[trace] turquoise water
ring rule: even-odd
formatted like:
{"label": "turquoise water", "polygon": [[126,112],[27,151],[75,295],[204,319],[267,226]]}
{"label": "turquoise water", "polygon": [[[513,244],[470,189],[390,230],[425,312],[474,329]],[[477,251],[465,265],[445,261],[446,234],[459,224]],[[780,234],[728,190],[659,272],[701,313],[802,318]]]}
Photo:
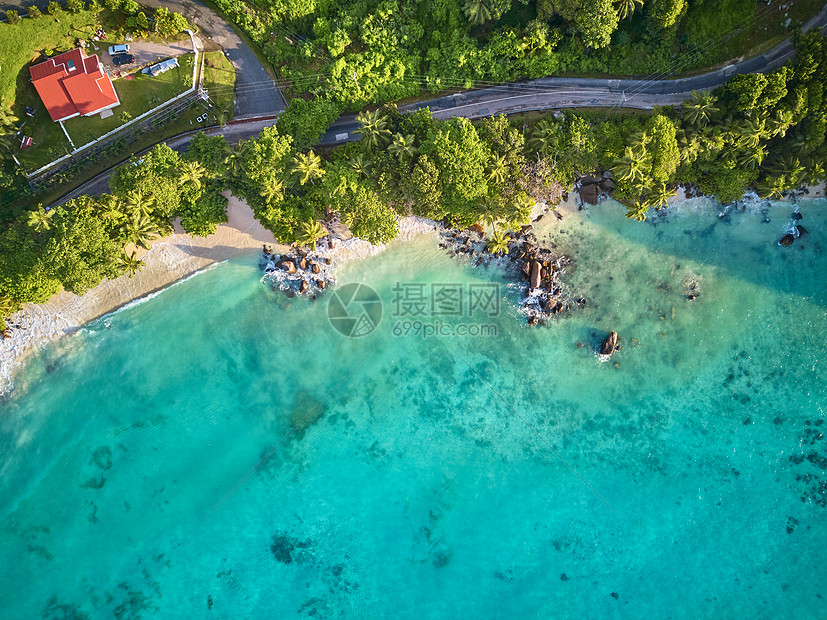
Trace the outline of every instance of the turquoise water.
{"label": "turquoise water", "polygon": [[[515,319],[518,292],[507,287],[498,268],[475,269],[440,252],[433,238],[422,238],[345,268],[339,282],[365,281],[385,300],[385,315],[376,331],[358,340],[342,337],[327,323],[327,300],[286,299],[261,285],[255,257],[231,261],[95,323],[42,353],[18,379],[16,395],[0,405],[0,615],[4,618],[236,618],[374,618],[727,617],[824,618],[827,587],[827,509],[823,504],[827,446],[823,438],[827,393],[826,201],[801,203],[808,235],[788,249],[775,245],[790,217],[790,204],[775,204],[768,213],[735,213],[720,221],[713,210],[686,206],[653,223],[634,224],[609,204],[590,209],[586,218],[564,220],[555,242],[577,260],[567,284],[588,299],[586,307],[546,328],[528,328]],[[501,315],[473,321],[486,325],[486,336],[394,336],[394,288],[396,283],[500,284]],[[621,332],[622,350],[604,364],[591,351],[610,328]],[[441,318],[453,330],[471,318]],[[694,282],[697,299],[685,299]]]}

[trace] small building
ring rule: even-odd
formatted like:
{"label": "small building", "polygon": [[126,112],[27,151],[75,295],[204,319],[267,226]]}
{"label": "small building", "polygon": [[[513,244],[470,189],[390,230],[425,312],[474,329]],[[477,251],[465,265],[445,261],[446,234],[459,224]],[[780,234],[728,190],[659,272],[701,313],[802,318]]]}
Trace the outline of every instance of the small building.
{"label": "small building", "polygon": [[153,77],[160,74],[165,72],[175,67],[179,66],[176,58],[171,58],[158,63],[144,69],[143,72],[148,74]]}
{"label": "small building", "polygon": [[78,48],[55,56],[42,63],[32,66],[30,72],[33,84],[53,121],[60,122],[76,116],[90,116],[105,110],[118,106],[120,102],[109,76],[105,71],[97,55],[86,55],[82,49]]}

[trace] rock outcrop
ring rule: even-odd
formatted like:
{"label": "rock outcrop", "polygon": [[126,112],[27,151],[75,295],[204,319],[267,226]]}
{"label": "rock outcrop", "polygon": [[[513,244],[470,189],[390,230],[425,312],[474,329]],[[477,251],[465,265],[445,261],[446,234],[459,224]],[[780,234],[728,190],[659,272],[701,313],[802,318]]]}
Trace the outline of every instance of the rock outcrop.
{"label": "rock outcrop", "polygon": [[602,343],[599,350],[601,355],[611,356],[614,353],[618,346],[618,341],[619,337],[617,331],[611,331]]}

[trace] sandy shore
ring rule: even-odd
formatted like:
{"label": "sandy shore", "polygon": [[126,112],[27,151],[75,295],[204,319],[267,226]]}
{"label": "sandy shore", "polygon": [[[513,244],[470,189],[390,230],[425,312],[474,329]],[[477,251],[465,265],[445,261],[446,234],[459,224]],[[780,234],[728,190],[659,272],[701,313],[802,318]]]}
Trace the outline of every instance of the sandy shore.
{"label": "sandy shore", "polygon": [[[9,325],[20,325],[8,330],[11,337],[0,341],[0,396],[11,389],[13,373],[31,355],[50,342],[76,331],[85,324],[127,304],[164,288],[212,265],[230,258],[259,251],[264,243],[274,245],[278,252],[287,252],[289,247],[278,243],[271,232],[265,229],[255,218],[251,209],[245,201],[226,192],[228,199],[228,222],[218,227],[216,233],[206,238],[188,235],[176,224],[174,234],[158,241],[142,256],[145,266],[132,278],[125,276],[103,283],[81,296],[66,292],[60,293],[44,304],[29,304],[7,321]],[[328,257],[339,264],[377,254],[385,249],[385,245],[374,245],[364,240],[355,238],[345,242],[339,242],[334,250],[320,248],[318,255]],[[397,240],[402,241],[441,228],[437,222],[416,217],[405,217],[400,220],[400,230]],[[579,212],[576,191],[571,191],[568,200],[556,205],[556,210],[565,216],[575,216]],[[550,232],[557,218],[550,216],[534,224],[537,232]],[[825,182],[809,187],[809,198],[825,197]],[[681,190],[669,202],[674,205],[684,202],[686,198]],[[533,216],[546,210],[539,204]]]}
{"label": "sandy shore", "polygon": [[[259,251],[264,243],[277,245],[275,237],[254,218],[252,210],[244,200],[225,194],[229,197],[228,222],[218,227],[215,234],[208,237],[195,237],[185,233],[179,226],[175,226],[175,233],[156,242],[142,258],[146,265],[131,278],[126,276],[102,283],[82,296],[62,291],[44,304],[29,304],[8,320],[8,325],[20,325],[19,329],[9,328],[11,337],[0,341],[0,395],[10,389],[13,372],[25,359],[47,343],[75,331],[81,326],[126,304],[168,286],[213,264],[240,255]],[[286,251],[287,246],[279,246]]]}

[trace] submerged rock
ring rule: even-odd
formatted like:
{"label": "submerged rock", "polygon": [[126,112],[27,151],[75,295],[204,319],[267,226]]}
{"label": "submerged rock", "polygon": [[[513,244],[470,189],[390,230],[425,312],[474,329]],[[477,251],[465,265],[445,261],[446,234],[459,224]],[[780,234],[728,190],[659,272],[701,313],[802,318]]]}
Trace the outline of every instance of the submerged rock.
{"label": "submerged rock", "polygon": [[804,227],[800,225],[797,225],[796,228],[799,237],[803,237],[807,235],[808,234],[808,230]]}

